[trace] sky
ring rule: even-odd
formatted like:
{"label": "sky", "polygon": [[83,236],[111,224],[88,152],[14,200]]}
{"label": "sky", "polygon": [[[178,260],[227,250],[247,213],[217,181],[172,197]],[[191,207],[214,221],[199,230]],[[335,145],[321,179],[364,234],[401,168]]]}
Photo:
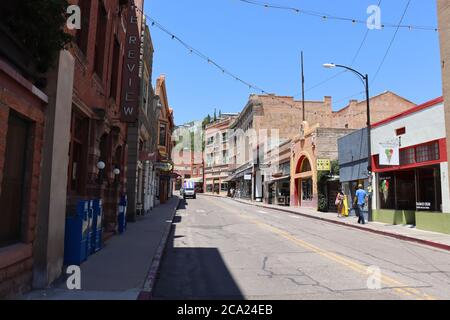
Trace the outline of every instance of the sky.
{"label": "sky", "polygon": [[[338,110],[348,104],[350,99],[364,99],[364,94],[354,95],[362,92],[365,88],[355,75],[347,72],[319,86],[311,88],[341,71],[337,69],[326,69],[321,66],[328,62],[350,65],[362,42],[367,30],[365,25],[319,18],[286,11],[253,6],[238,0],[145,0],[145,13],[182,40],[242,79],[270,93],[294,97],[301,101],[300,52],[304,50],[306,100],[323,100],[324,96],[333,96],[333,110]],[[213,114],[215,109],[225,112],[239,112],[244,108],[250,94],[260,93],[227,76],[207,62],[192,54],[178,42],[149,22],[151,34],[155,50],[153,66],[153,84],[159,74],[165,74],[169,103],[174,110],[175,123],[179,125],[190,121],[203,119],[207,114]],[[374,82],[370,86],[370,95],[374,96],[388,90],[392,91],[418,104],[431,100],[442,95],[439,40],[439,32],[400,28],[384,63]],[[368,20],[367,8],[371,5],[378,4],[378,0],[257,0],[268,3],[287,6],[361,20]],[[353,67],[371,78],[376,74],[395,32],[396,28],[385,28],[381,30],[370,30]],[[436,0],[412,0],[402,24],[408,25],[437,26]],[[399,24],[408,0],[381,0],[381,22]]]}

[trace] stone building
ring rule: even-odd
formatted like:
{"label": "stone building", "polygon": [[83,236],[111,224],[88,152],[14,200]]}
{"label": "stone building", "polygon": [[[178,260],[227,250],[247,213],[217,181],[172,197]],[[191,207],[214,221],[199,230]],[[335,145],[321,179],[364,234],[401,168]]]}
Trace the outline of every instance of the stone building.
{"label": "stone building", "polygon": [[[440,34],[441,61],[442,71],[443,87],[443,91],[445,103],[445,108],[446,136],[450,138],[450,65],[450,31],[449,27],[450,23],[450,2],[446,0],[437,0],[438,10],[438,15]],[[447,138],[447,148],[448,156],[450,159],[450,140]],[[450,172],[450,166],[449,169]]]}
{"label": "stone building", "polygon": [[251,95],[243,110],[230,126],[231,131],[230,138],[230,161],[234,169],[229,179],[236,185],[237,196],[254,200],[262,201],[264,192],[263,187],[263,177],[258,163],[264,163],[264,154],[275,146],[279,145],[281,141],[293,138],[299,134],[303,116],[309,121],[327,126],[331,124],[332,118],[331,97],[325,97],[323,101],[305,101],[305,112],[303,113],[302,101],[295,101],[292,97],[269,95]]}
{"label": "stone building", "polygon": [[230,155],[229,130],[231,124],[236,118],[236,114],[231,114],[229,115],[223,115],[218,120],[206,125],[205,132],[205,146],[204,157],[205,165],[204,180],[205,192],[210,194],[214,193],[215,194],[228,195],[230,189],[233,187],[228,180],[229,174],[232,168],[229,159]]}

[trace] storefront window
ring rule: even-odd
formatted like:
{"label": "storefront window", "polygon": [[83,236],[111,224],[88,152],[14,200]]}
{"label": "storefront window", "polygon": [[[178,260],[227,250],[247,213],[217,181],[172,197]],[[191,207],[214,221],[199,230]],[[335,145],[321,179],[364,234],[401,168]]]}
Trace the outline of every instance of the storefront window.
{"label": "storefront window", "polygon": [[[312,179],[307,179],[302,181],[302,200],[307,201],[311,201],[313,198],[313,192],[312,183]],[[309,165],[309,162],[308,163]]]}
{"label": "storefront window", "polygon": [[213,185],[212,184],[208,184],[206,188],[206,191],[210,193],[213,191]]}
{"label": "storefront window", "polygon": [[379,177],[379,189],[380,209],[395,209],[395,178],[393,173],[382,173]]}
{"label": "storefront window", "polygon": [[441,191],[440,174],[440,170],[438,166],[434,168],[419,168],[417,171],[417,178],[419,182],[418,186],[417,203],[417,211],[441,211],[442,196]]}
{"label": "storefront window", "polygon": [[383,173],[379,173],[379,209],[422,211],[434,211],[438,212],[442,211],[441,206],[442,202],[440,172],[439,166],[433,166],[431,167],[425,167],[402,171]]}

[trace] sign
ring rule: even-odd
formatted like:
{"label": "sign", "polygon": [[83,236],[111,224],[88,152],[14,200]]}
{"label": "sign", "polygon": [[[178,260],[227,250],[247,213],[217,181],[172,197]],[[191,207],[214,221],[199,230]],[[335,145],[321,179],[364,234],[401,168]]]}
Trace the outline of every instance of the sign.
{"label": "sign", "polygon": [[168,163],[156,163],[154,166],[155,170],[166,171],[171,171],[173,168],[172,164]]}
{"label": "sign", "polygon": [[399,145],[398,141],[393,141],[391,142],[383,142],[379,143],[379,165],[386,165],[391,166],[398,165],[400,164],[399,155]]}
{"label": "sign", "polygon": [[426,210],[430,211],[431,209],[431,203],[429,202],[417,202],[416,205],[416,210]]}
{"label": "sign", "polygon": [[122,83],[122,95],[120,111],[120,118],[122,122],[134,122],[138,119],[139,109],[140,81],[140,65],[141,43],[141,38],[139,30],[139,24],[137,14],[138,10],[135,6],[134,0],[130,0],[127,12],[127,21],[124,60],[122,70],[123,70]]}
{"label": "sign", "polygon": [[317,162],[317,171],[331,171],[331,163],[330,159],[318,159]]}
{"label": "sign", "polygon": [[245,174],[244,176],[244,180],[249,181],[253,180],[252,179],[252,174]]}

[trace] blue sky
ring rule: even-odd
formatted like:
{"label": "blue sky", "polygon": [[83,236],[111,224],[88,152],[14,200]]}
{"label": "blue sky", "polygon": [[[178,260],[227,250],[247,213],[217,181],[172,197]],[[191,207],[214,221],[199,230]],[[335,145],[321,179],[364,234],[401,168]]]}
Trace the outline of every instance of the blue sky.
{"label": "blue sky", "polygon": [[[289,12],[252,6],[236,0],[146,0],[145,12],[177,36],[241,78],[269,92],[301,98],[300,51],[304,50],[306,90],[340,71],[325,69],[321,65],[326,62],[350,64],[362,41],[367,29],[364,25],[318,18]],[[239,112],[246,104],[249,94],[256,92],[228,77],[200,58],[190,53],[175,40],[155,27],[150,27],[155,50],[153,79],[160,74],[166,74],[169,102],[174,111],[176,124],[201,119],[208,113],[212,114],[215,108],[224,112]],[[421,103],[442,95],[440,64],[439,37],[438,32],[401,29],[376,80],[371,86],[371,96],[387,90],[393,91],[416,103]],[[270,0],[269,3],[290,6],[363,20],[367,19],[366,11],[369,5],[377,4],[379,0]],[[371,30],[353,67],[373,77],[381,62],[396,29]],[[346,73],[306,93],[306,100],[321,100],[328,95],[333,97],[333,109],[339,109],[347,104],[350,96],[363,90],[361,82],[352,74]],[[413,0],[402,24],[437,26],[436,0]],[[383,0],[381,6],[383,23],[398,23],[408,0]],[[361,95],[352,98],[359,99],[365,97]]]}

